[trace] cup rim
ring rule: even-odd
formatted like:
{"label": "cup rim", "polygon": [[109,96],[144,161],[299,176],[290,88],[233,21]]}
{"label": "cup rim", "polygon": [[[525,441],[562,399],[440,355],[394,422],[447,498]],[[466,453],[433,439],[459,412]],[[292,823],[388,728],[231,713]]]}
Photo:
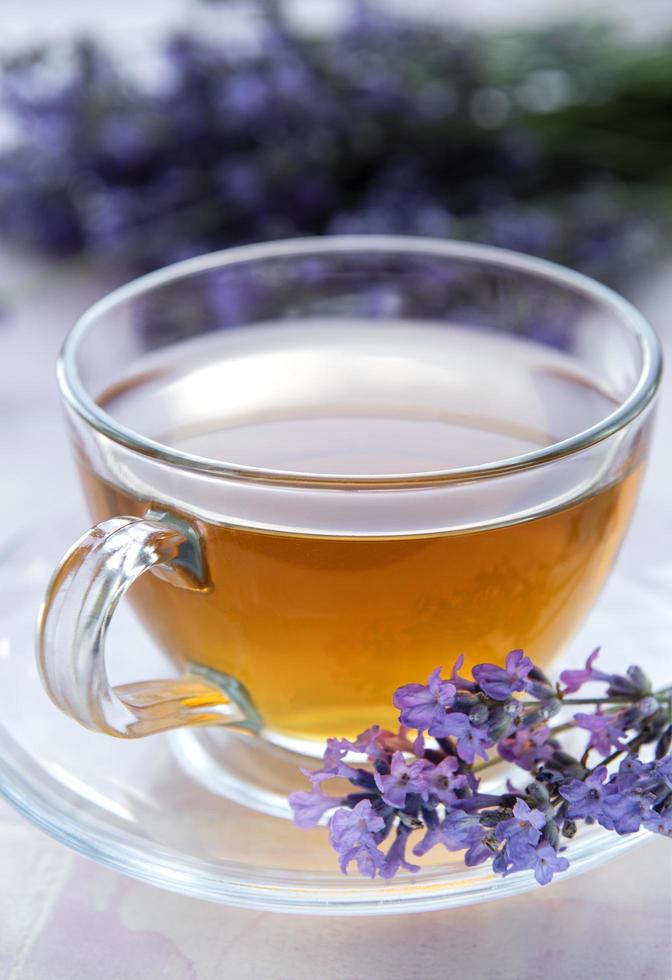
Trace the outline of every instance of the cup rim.
{"label": "cup rim", "polygon": [[[146,274],[116,288],[86,310],[67,334],[58,362],[57,375],[61,395],[68,406],[99,433],[134,452],[186,470],[247,481],[357,489],[411,487],[477,480],[529,469],[584,450],[610,437],[637,417],[654,398],[662,373],[662,349],[654,329],[637,309],[615,291],[585,275],[548,260],[490,245],[415,236],[352,235],[297,238],[231,247],[183,260]],[[470,466],[435,471],[377,475],[321,474],[241,465],[202,457],[163,445],[119,423],[90,397],[78,373],[76,353],[79,345],[98,320],[112,309],[168,283],[210,270],[267,259],[327,255],[359,251],[472,260],[535,275],[568,287],[602,305],[625,325],[637,341],[642,357],[642,367],[636,383],[627,398],[605,418],[578,433],[544,447],[501,460]]]}

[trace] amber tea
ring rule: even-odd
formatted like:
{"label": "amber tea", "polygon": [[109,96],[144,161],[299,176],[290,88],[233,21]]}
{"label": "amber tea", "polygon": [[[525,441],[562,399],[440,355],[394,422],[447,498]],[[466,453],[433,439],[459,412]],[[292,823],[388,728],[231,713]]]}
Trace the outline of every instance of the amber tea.
{"label": "amber tea", "polygon": [[[499,501],[500,518],[481,522],[430,502],[432,529],[404,512],[403,501],[372,534],[334,518],[330,525],[311,520],[312,495],[306,491],[303,527],[293,527],[280,510],[267,524],[226,519],[226,498],[188,514],[201,534],[211,587],[202,591],[180,590],[152,575],[142,576],[130,593],[137,612],[161,645],[179,664],[198,663],[244,683],[268,731],[286,740],[353,734],[375,721],[393,726],[389,695],[399,684],[424,678],[438,663],[449,667],[460,652],[468,662],[501,661],[508,650],[521,646],[542,666],[555,657],[593,603],[610,569],[629,519],[640,478],[635,457],[610,481],[578,479],[572,488],[548,492],[543,507],[515,494]],[[204,337],[163,350],[117,383],[99,402],[117,422],[191,456],[232,463],[239,467],[318,476],[386,477],[436,473],[509,459],[549,445],[606,417],[615,405],[569,355],[527,339],[466,328],[389,321],[372,323],[324,320],[263,326]],[[81,461],[85,491],[95,520],[121,514],[140,515],[158,502],[139,485],[131,491]]]}

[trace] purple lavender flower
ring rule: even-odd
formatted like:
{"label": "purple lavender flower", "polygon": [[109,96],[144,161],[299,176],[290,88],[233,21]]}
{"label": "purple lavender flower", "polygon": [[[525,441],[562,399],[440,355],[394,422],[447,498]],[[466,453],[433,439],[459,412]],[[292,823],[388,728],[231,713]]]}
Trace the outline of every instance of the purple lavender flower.
{"label": "purple lavender flower", "polygon": [[353,751],[364,754],[372,761],[378,759],[383,760],[387,760],[387,753],[383,744],[385,739],[393,734],[382,728],[378,725],[373,725],[358,735],[353,743],[343,739],[342,742],[347,742],[348,747]]}
{"label": "purple lavender flower", "polygon": [[543,844],[534,851],[533,863],[531,862],[530,867],[534,868],[535,878],[540,885],[545,885],[551,882],[554,874],[560,872],[567,870],[569,863],[567,859],[557,854],[553,847],[549,844]]}
{"label": "purple lavender flower", "polygon": [[669,755],[661,759],[656,760],[653,765],[653,770],[656,774],[664,783],[667,787],[669,791],[672,791],[672,755]]}
{"label": "purple lavender flower", "polygon": [[566,670],[560,673],[560,681],[565,684],[564,695],[577,692],[586,683],[590,681],[609,681],[611,675],[606,674],[593,668],[593,664],[597,658],[600,652],[599,646],[591,653],[586,662],[585,668],[576,670]]}
{"label": "purple lavender flower", "polygon": [[475,755],[487,761],[488,757],[487,751],[493,744],[486,732],[472,725],[467,716],[460,713],[450,713],[445,715],[441,721],[430,728],[429,734],[438,737],[452,736],[456,737],[456,750],[461,759],[470,764],[474,763]]}
{"label": "purple lavender flower", "polygon": [[379,875],[383,878],[392,878],[401,867],[410,872],[416,872],[420,870],[420,866],[408,862],[405,857],[405,851],[408,841],[409,831],[404,828],[400,827],[393,843],[387,853],[379,869]]}
{"label": "purple lavender flower", "polygon": [[316,770],[316,774],[323,774],[331,776],[339,776],[345,778],[349,778],[357,773],[353,767],[342,761],[352,748],[352,744],[346,739],[328,738],[326,748],[323,757],[324,764],[322,769]]}
{"label": "purple lavender flower", "polygon": [[639,831],[643,818],[649,814],[648,800],[635,789],[624,792],[620,790],[617,781],[611,779],[603,791],[602,806],[598,819],[601,825],[621,835],[625,835]]}
{"label": "purple lavender flower", "polygon": [[514,692],[524,690],[526,678],[533,666],[532,661],[526,656],[522,650],[513,650],[507,655],[504,668],[491,664],[480,664],[473,668],[472,673],[474,678],[484,692],[494,700],[503,701],[510,697]]}
{"label": "purple lavender flower", "polygon": [[345,808],[338,809],[331,818],[329,835],[330,843],[340,856],[340,868],[346,874],[348,866],[354,858],[361,874],[373,878],[383,863],[384,856],[377,846],[375,835],[384,829],[384,819],[375,812],[369,800],[361,800],[352,810]]}
{"label": "purple lavender flower", "polygon": [[324,793],[318,788],[311,791],[300,791],[290,794],[289,799],[290,806],[293,812],[293,818],[296,826],[303,829],[308,829],[317,825],[328,810],[341,805],[342,800]]}
{"label": "purple lavender flower", "polygon": [[441,668],[437,668],[430,674],[427,685],[415,684],[408,684],[398,688],[393,697],[393,705],[400,710],[400,724],[422,731],[428,730],[441,721],[445,715],[446,709],[452,705],[456,692],[456,686],[448,681],[441,680]]}
{"label": "purple lavender flower", "polygon": [[584,780],[573,779],[559,786],[558,790],[562,797],[570,803],[567,814],[570,819],[584,818],[599,819],[602,814],[603,796],[605,788],[604,784],[607,774],[606,766],[600,766]]}
{"label": "purple lavender flower", "polygon": [[484,839],[474,841],[465,852],[464,860],[467,867],[471,867],[480,864],[493,857],[493,852]]}
{"label": "purple lavender flower", "polygon": [[[424,836],[413,848],[413,854],[417,856],[422,856],[439,843],[443,843],[443,837],[441,825],[434,827],[427,827]],[[459,851],[460,847],[455,848]]]}
{"label": "purple lavender flower", "polygon": [[574,716],[577,726],[591,732],[587,750],[596,749],[601,755],[608,756],[613,746],[620,749],[623,745],[621,740],[624,734],[621,718],[617,715],[603,714],[599,707],[594,714],[576,713]]}
{"label": "purple lavender flower", "polygon": [[607,689],[607,694],[612,697],[618,696],[627,698],[634,701],[646,698],[651,692],[651,681],[641,668],[633,665],[627,668],[625,675],[614,674],[609,676],[609,685]]}
{"label": "purple lavender flower", "polygon": [[416,793],[426,800],[428,793],[425,776],[428,769],[432,769],[432,764],[425,759],[416,759],[409,764],[405,762],[402,752],[396,751],[392,757],[389,774],[382,774],[376,770],[374,776],[375,782],[380,791],[385,802],[394,807],[404,808],[406,802],[406,798],[409,793]]}
{"label": "purple lavender flower", "polygon": [[507,843],[493,861],[493,869],[505,876],[518,871],[533,869],[538,883],[542,885],[550,883],[554,873],[565,870],[570,866],[566,858],[558,856],[552,845],[545,841],[534,846],[523,838],[514,839]]}
{"label": "purple lavender flower", "polygon": [[449,756],[433,767],[425,772],[424,781],[430,796],[445,804],[450,804],[456,800],[456,790],[464,788],[467,784],[466,776],[458,773],[459,765],[457,758]]}
{"label": "purple lavender flower", "polygon": [[456,688],[458,690],[473,692],[478,689],[476,683],[460,676],[459,672],[463,665],[465,658],[463,654],[460,654],[457,658],[451,672],[450,681]]}
{"label": "purple lavender flower", "polygon": [[530,772],[537,764],[551,759],[555,750],[553,745],[549,744],[549,740],[552,736],[549,728],[545,726],[534,730],[524,727],[518,728],[513,735],[501,740],[498,744],[498,752],[503,759],[513,763]]}
{"label": "purple lavender flower", "polygon": [[443,844],[449,851],[457,851],[474,847],[481,844],[486,832],[477,814],[468,813],[458,809],[450,809],[442,823],[435,827],[428,827],[424,836],[413,849],[413,853],[417,856],[421,856],[439,843]]}
{"label": "purple lavender flower", "polygon": [[441,826],[441,841],[448,850],[452,851],[464,849],[482,841],[485,833],[484,829],[477,814],[467,813],[458,809],[453,809],[448,812]]}
{"label": "purple lavender flower", "polygon": [[648,815],[643,819],[643,826],[650,831],[672,838],[672,806],[669,806],[662,811],[650,810]]}
{"label": "purple lavender flower", "polygon": [[530,808],[524,800],[518,799],[514,805],[512,818],[501,821],[497,826],[495,832],[497,839],[510,845],[515,838],[518,844],[523,841],[532,845],[536,845],[541,837],[541,833],[547,821],[546,815],[539,810]]}

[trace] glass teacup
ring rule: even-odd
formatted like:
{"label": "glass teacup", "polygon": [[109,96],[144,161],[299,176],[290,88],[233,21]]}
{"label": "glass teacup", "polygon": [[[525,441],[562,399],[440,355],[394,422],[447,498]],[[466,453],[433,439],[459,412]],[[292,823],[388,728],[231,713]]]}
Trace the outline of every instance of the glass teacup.
{"label": "glass teacup", "polygon": [[[485,246],[407,238],[339,237],[248,246],[188,260],[124,286],[93,307],[70,332],[59,366],[60,384],[85,494],[96,525],[77,542],[54,575],[42,610],[38,646],[42,678],[55,704],[90,729],[130,738],[183,726],[226,725],[256,733],[276,744],[315,754],[329,735],[352,736],[374,722],[392,727],[391,691],[455,660],[502,662],[508,650],[521,646],[541,666],[550,663],[586,615],[606,579],[630,519],[646,458],[662,357],[654,333],[633,307],[602,285],[547,262]],[[116,604],[133,583],[132,605],[183,676],[111,687],[105,665],[105,637]]]}

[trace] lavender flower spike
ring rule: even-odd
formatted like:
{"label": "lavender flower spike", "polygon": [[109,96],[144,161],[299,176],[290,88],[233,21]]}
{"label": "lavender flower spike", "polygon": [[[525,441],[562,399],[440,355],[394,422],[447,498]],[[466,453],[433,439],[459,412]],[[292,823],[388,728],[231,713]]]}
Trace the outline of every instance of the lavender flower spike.
{"label": "lavender flower spike", "polygon": [[533,667],[532,661],[524,655],[523,650],[513,650],[507,655],[504,668],[491,664],[480,664],[473,668],[472,673],[474,678],[487,696],[499,701],[504,701],[516,691],[520,691],[524,689],[527,676]]}
{"label": "lavender flower spike", "polygon": [[402,725],[421,731],[426,731],[438,723],[445,715],[446,709],[452,705],[456,692],[455,685],[440,678],[442,668],[438,668],[430,674],[427,685],[415,684],[408,684],[398,688],[393,697],[393,705],[401,711],[399,720]]}
{"label": "lavender flower spike", "polygon": [[[420,871],[405,858],[411,835],[421,830],[425,833],[412,850],[419,857],[440,843],[450,851],[461,851],[467,868],[490,861],[494,873],[506,876],[522,870],[531,871],[542,886],[569,866],[561,840],[575,837],[578,820],[599,824],[608,831],[626,835],[644,828],[672,839],[672,757],[668,752],[672,731],[666,709],[670,688],[653,693],[642,669],[633,665],[624,676],[596,671],[594,650],[583,669],[563,673],[568,693],[591,679],[608,683],[607,696],[621,702],[617,710],[601,713],[602,698],[581,700],[598,708],[594,714],[575,714],[573,720],[554,729],[545,724],[550,713],[561,706],[564,693],[518,650],[509,652],[504,667],[484,663],[473,669],[474,682],[458,676],[463,658],[459,658],[450,680],[442,680],[440,668],[432,672],[426,685],[410,684],[398,689],[393,700],[401,712],[402,725],[396,734],[373,725],[354,740],[329,739],[320,771],[301,770],[312,782],[312,791],[292,794],[290,801],[298,827],[315,827],[331,809],[330,840],[345,874],[353,860],[362,875],[387,879],[401,870]],[[509,779],[499,792],[483,792],[476,759],[509,761],[528,774],[527,785],[520,789]],[[585,729],[590,734],[586,751],[571,754],[559,738],[564,728]],[[322,792],[323,781],[345,777],[354,789],[339,799]],[[593,769],[586,762],[591,748],[603,754],[604,762]],[[366,754],[367,764],[349,765],[348,753]],[[609,772],[617,757],[622,757],[617,771]],[[413,741],[406,724],[416,729]]]}

